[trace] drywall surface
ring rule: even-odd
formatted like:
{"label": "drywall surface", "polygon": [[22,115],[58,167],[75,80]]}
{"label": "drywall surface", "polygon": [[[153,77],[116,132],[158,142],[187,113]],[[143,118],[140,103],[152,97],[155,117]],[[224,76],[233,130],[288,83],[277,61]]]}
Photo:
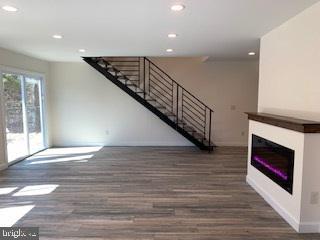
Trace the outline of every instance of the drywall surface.
{"label": "drywall surface", "polygon": [[317,227],[320,233],[320,178],[319,174],[320,170],[320,134],[305,134],[305,139],[304,146],[305,144],[304,157],[303,175],[302,198],[302,205],[301,203],[302,210],[301,221]]}
{"label": "drywall surface", "polygon": [[301,220],[301,206],[302,184],[304,157],[304,134],[302,133],[254,121],[250,120],[249,123],[249,146],[251,146],[252,138],[252,134],[259,136],[286,147],[295,150],[293,183],[293,190],[292,195],[283,189],[272,180],[266,176],[261,172],[251,165],[251,147],[248,148],[247,179],[248,183],[267,200],[271,206],[275,208],[278,212],[292,227],[298,231]]}
{"label": "drywall surface", "polygon": [[317,3],[266,35],[261,39],[260,68],[259,92],[258,111],[316,120],[320,120],[320,60],[320,30],[319,26],[320,18],[320,3]]}
{"label": "drywall surface", "polygon": [[[52,115],[51,124],[53,144],[59,146],[104,144],[102,145],[179,145],[191,145],[190,143],[137,102],[88,65],[84,63],[62,63],[51,63],[50,88],[50,102]],[[245,111],[255,111],[257,106],[258,70],[257,62],[231,62],[203,63],[197,58],[153,58],[153,60],[162,67],[180,83],[214,109],[213,135],[215,144],[220,145],[247,145],[247,123]]]}
{"label": "drywall surface", "polygon": [[248,163],[247,182],[296,230],[302,233],[311,232],[320,232],[320,201],[319,197],[320,181],[319,174],[320,168],[320,164],[319,160],[320,152],[319,146],[320,142],[320,134],[306,134],[266,124],[249,120],[249,146],[251,146],[252,138],[252,133],[291,149],[295,151],[294,158],[293,190],[292,195],[286,191],[261,172],[251,165],[251,147],[248,148]]}
{"label": "drywall surface", "polygon": [[51,118],[52,140],[54,146],[79,146],[94,145],[117,146],[186,146],[193,145],[146,108],[131,97],[115,85],[86,63],[51,63],[51,71],[49,88],[50,94]]}
{"label": "drywall surface", "polygon": [[[319,27],[320,17],[320,3],[317,3],[262,37],[260,56],[260,70],[258,108],[259,112],[264,112],[320,121],[320,44],[320,31]],[[273,132],[269,130],[270,126],[260,128],[258,124],[249,122],[255,132],[259,131],[263,136],[296,150],[296,154],[294,166],[294,176],[302,176],[301,180],[294,178],[294,191],[292,197],[283,198],[286,193],[279,192],[274,184],[253,169],[248,162],[248,177],[254,179],[257,184],[273,201],[269,201],[272,206],[278,205],[284,207],[276,209],[299,232],[320,232],[319,183],[319,158],[320,154],[319,149],[320,138],[318,134],[305,134],[303,138],[297,133],[293,136],[289,136],[289,132],[283,129]],[[281,133],[286,131],[288,133],[285,138]],[[298,207],[298,195],[302,196]],[[302,164],[300,159],[303,154]],[[301,149],[303,144],[303,153]]]}
{"label": "drywall surface", "polygon": [[152,58],[152,60],[167,72],[179,83],[214,110],[213,119],[213,135],[214,143],[219,146],[246,146],[248,137],[248,123],[247,116],[243,113],[257,110],[258,77],[259,67],[257,61],[223,62],[202,62],[202,58]]}

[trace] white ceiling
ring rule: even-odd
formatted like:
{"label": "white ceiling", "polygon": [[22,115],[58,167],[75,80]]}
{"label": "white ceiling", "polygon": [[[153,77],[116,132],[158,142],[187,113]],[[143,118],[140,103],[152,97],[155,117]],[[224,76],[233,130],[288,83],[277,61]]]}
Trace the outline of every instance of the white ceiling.
{"label": "white ceiling", "polygon": [[[319,0],[0,0],[0,5],[13,5],[20,10],[14,14],[0,10],[0,46],[43,59],[53,61],[81,61],[80,55],[97,56],[97,55],[114,56],[210,56],[210,59],[249,59],[248,51],[259,51],[259,38],[266,33]],[[182,12],[172,12],[169,7],[175,3],[183,3],[187,8]],[[167,33],[174,32],[180,35],[175,39],[167,39]],[[62,34],[64,39],[58,40],[52,38],[53,34]],[[88,51],[84,54],[78,53],[79,48],[84,48]],[[174,52],[169,54],[164,51],[168,48],[173,48]]]}

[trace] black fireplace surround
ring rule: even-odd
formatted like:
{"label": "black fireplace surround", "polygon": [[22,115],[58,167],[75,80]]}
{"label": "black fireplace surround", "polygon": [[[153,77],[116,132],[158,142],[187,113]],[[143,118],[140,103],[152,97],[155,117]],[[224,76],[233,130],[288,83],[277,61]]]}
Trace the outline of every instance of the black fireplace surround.
{"label": "black fireplace surround", "polygon": [[253,134],[252,135],[251,158],[251,165],[253,166],[280,186],[292,195],[293,180],[294,160],[294,150],[288,148]]}

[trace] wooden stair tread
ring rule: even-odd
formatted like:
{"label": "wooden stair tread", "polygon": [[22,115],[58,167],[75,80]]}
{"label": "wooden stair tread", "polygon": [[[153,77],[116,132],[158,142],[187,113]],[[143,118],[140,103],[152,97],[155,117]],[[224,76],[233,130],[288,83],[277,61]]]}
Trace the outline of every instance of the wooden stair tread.
{"label": "wooden stair tread", "polygon": [[187,125],[186,124],[183,128],[185,131],[190,132],[195,132],[197,131],[193,128]]}

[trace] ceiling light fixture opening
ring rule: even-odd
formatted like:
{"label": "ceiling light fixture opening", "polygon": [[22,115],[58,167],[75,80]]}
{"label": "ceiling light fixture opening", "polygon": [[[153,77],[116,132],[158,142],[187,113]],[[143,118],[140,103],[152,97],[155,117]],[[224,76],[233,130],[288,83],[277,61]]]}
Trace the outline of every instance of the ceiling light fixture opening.
{"label": "ceiling light fixture opening", "polygon": [[248,54],[249,56],[253,56],[257,54],[254,52],[249,52]]}
{"label": "ceiling light fixture opening", "polygon": [[185,6],[181,4],[178,4],[171,6],[171,10],[174,11],[181,11],[185,9]]}
{"label": "ceiling light fixture opening", "polygon": [[62,39],[62,35],[61,35],[56,34],[52,36],[54,39]]}
{"label": "ceiling light fixture opening", "polygon": [[81,49],[77,50],[81,53],[83,53],[87,51],[84,49]]}
{"label": "ceiling light fixture opening", "polygon": [[12,6],[6,5],[7,6],[3,6],[2,9],[9,12],[14,12],[18,11],[18,9]]}
{"label": "ceiling light fixture opening", "polygon": [[173,49],[166,49],[166,52],[170,53],[173,52]]}
{"label": "ceiling light fixture opening", "polygon": [[177,36],[177,34],[173,33],[169,33],[168,36],[170,38],[176,38]]}

